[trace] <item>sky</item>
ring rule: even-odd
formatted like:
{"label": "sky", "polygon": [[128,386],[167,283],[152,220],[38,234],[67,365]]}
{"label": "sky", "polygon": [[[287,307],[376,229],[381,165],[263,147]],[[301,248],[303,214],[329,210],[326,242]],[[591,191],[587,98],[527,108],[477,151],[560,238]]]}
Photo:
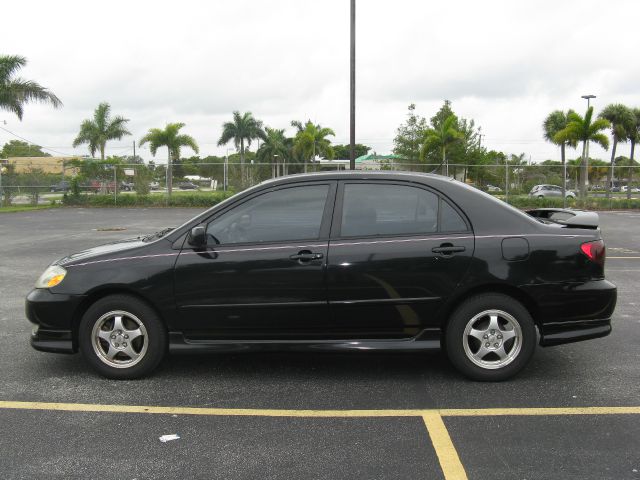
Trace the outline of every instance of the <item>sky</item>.
{"label": "sky", "polygon": [[[82,119],[89,118],[100,101],[110,102],[113,114],[128,117],[131,136],[107,144],[107,155],[131,155],[133,146],[151,127],[162,127],[169,122],[185,122],[184,132],[193,136],[201,147],[200,155],[225,155],[229,149],[217,146],[223,122],[230,120],[233,110],[250,111],[267,126],[286,129],[291,134],[290,120],[310,120],[335,130],[334,143],[349,143],[349,0],[183,1],[148,0],[99,2],[22,0],[2,3],[0,11],[4,20],[0,33],[0,53],[26,56],[29,63],[19,74],[51,89],[65,104],[56,110],[47,105],[29,104],[21,122],[11,113],[0,110],[0,126],[48,149],[51,154],[88,154],[86,147],[71,148]],[[372,147],[378,154],[390,154],[398,125],[406,120],[408,104],[415,103],[417,114],[430,118],[448,98],[458,116],[473,120],[482,128],[483,144],[489,148],[520,155],[535,162],[559,157],[559,149],[543,140],[541,124],[548,113],[556,109],[586,111],[585,94],[593,94],[596,113],[608,103],[621,103],[640,108],[640,63],[638,59],[637,21],[640,3],[636,0],[589,1],[562,0],[429,2],[414,0],[357,0],[356,141]],[[608,153],[592,145],[591,157],[608,159]],[[0,129],[0,145],[15,137]],[[137,151],[146,161],[152,158],[147,147]],[[629,145],[620,145],[618,155],[629,155]],[[156,162],[166,160],[165,149],[158,151]]]}

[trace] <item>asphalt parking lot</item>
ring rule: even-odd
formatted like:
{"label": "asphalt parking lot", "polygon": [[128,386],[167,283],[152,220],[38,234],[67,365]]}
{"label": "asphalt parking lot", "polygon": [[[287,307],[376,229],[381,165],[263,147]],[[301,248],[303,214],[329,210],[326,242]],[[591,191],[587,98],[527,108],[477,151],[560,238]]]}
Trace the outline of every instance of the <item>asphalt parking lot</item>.
{"label": "asphalt parking lot", "polygon": [[[538,350],[528,368],[512,381],[494,384],[473,383],[460,377],[441,354],[342,354],[274,353],[171,357],[150,379],[115,382],[96,376],[79,356],[39,353],[28,346],[30,327],[23,314],[23,300],[38,276],[51,261],[73,251],[181,223],[199,210],[187,209],[54,209],[0,215],[0,365],[0,469],[3,478],[137,478],[292,478],[563,479],[636,479],[640,477],[640,302],[640,212],[601,213],[601,225],[608,250],[607,275],[619,287],[613,334],[603,339]],[[181,438],[163,443],[160,436],[176,434]]]}

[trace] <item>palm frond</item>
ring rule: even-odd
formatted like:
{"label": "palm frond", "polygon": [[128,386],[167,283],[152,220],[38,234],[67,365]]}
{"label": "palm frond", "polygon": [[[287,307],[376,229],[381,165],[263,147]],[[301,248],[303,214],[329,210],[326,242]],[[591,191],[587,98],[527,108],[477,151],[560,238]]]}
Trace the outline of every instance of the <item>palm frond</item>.
{"label": "palm frond", "polygon": [[7,83],[12,76],[20,69],[25,66],[26,66],[27,62],[26,58],[21,56],[15,55],[0,55],[0,83]]}
{"label": "palm frond", "polygon": [[591,136],[590,140],[599,145],[606,150],[608,150],[609,145],[609,141],[608,137],[604,134],[600,133],[596,133]]}

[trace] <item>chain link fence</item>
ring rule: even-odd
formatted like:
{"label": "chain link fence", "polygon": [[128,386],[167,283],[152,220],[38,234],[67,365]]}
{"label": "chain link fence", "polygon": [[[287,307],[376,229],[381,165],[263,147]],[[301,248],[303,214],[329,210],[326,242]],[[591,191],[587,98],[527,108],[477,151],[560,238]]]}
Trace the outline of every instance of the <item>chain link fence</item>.
{"label": "chain link fence", "polygon": [[[115,164],[87,161],[54,166],[46,162],[32,162],[27,165],[0,161],[0,193],[2,205],[37,205],[57,203],[81,205],[178,205],[207,206],[220,199],[266,180],[290,174],[348,169],[348,161],[337,160],[306,163],[208,163],[173,163],[172,194],[167,191],[167,170],[165,165],[129,164],[121,163]],[[640,208],[640,167],[598,165],[589,168],[587,195],[584,199],[579,196],[579,166],[534,164],[510,165],[482,165],[448,164],[449,176],[483,190],[517,206],[539,205],[552,206],[577,206],[599,208]],[[444,173],[441,165],[374,162],[357,164],[357,170],[393,170],[440,174]],[[564,182],[565,197],[561,194]],[[547,187],[535,189],[539,184]]]}

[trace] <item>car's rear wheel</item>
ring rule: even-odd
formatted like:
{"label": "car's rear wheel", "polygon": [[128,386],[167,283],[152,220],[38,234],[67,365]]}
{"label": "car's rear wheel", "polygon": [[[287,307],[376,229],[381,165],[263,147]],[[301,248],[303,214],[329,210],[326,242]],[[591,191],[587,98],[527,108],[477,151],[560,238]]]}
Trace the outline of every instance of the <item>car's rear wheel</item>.
{"label": "car's rear wheel", "polygon": [[445,341],[447,354],[455,367],[464,375],[477,381],[502,381],[514,375],[524,368],[534,353],[537,337],[534,322],[529,312],[520,302],[506,295],[495,293],[473,296],[465,301],[451,316],[446,332]]}
{"label": "car's rear wheel", "polygon": [[140,299],[129,295],[111,295],[97,301],[87,309],[79,325],[78,339],[81,352],[94,369],[108,378],[121,379],[131,379],[145,376],[155,369],[163,358],[167,348],[167,335],[164,325],[153,309]]}

